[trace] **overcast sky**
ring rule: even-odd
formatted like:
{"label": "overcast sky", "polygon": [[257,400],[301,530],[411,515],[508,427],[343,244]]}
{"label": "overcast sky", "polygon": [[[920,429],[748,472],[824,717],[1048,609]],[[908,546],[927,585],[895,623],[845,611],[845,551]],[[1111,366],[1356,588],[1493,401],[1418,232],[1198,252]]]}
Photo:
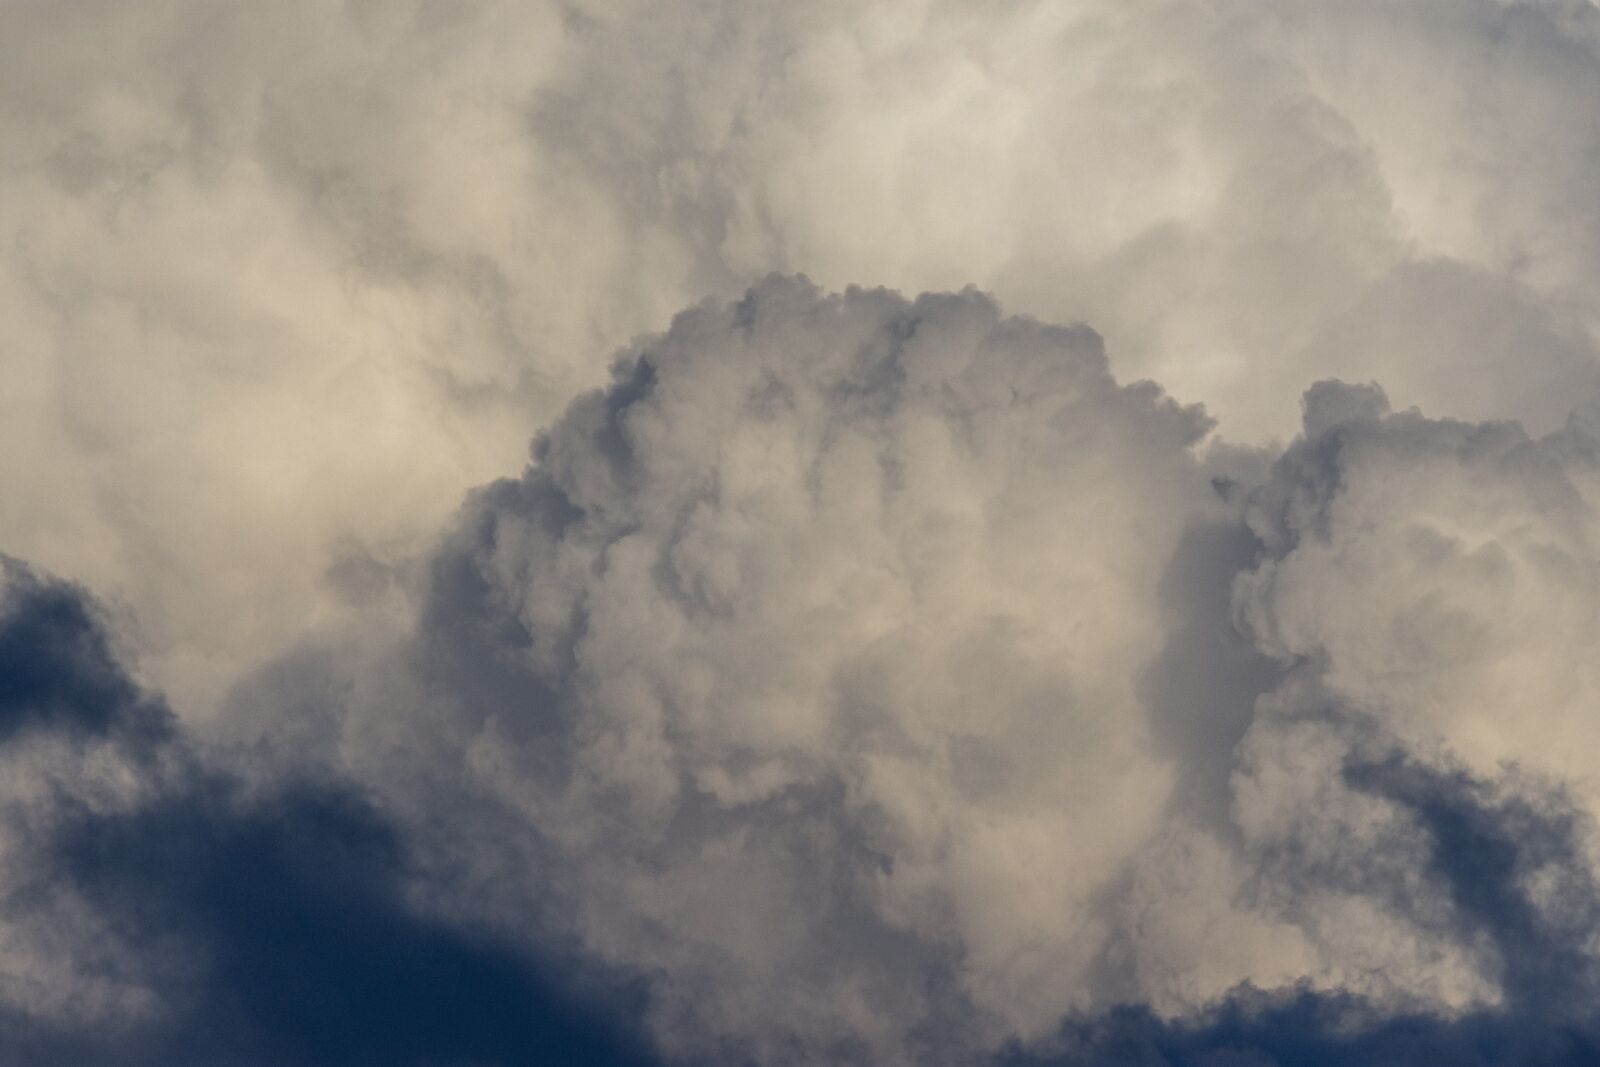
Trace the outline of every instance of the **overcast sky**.
{"label": "overcast sky", "polygon": [[1245,1065],[1600,1062],[1600,175],[1600,10],[1589,0],[651,0],[47,0],[0,0],[0,1059],[26,1064]]}

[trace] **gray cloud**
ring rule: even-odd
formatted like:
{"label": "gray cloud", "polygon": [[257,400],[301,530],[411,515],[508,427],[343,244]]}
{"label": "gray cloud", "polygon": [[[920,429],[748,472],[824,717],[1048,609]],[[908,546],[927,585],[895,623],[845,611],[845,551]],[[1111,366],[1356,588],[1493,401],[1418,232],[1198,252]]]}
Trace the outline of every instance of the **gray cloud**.
{"label": "gray cloud", "polygon": [[611,390],[583,398],[539,441],[529,474],[476,495],[436,565],[423,645],[440,691],[466,718],[462,769],[546,839],[551,870],[578,904],[573,922],[599,953],[669,975],[683,1008],[770,1050],[799,1039],[815,1054],[841,1040],[892,1057],[948,996],[982,1029],[1046,1026],[1091,978],[1101,940],[1093,900],[1154,824],[1167,790],[1165,771],[1148,755],[1132,675],[1162,635],[1156,582],[1188,516],[1212,506],[1189,449],[1208,422],[1147,386],[1117,387],[1093,332],[1004,318],[978,293],[907,300],[880,290],[825,297],[805,283],[772,278],[735,304],[698,307],[623,359]]}
{"label": "gray cloud", "polygon": [[1539,440],[1510,423],[1471,424],[1391,412],[1380,388],[1320,382],[1305,395],[1303,436],[1281,455],[1205,444],[1209,421],[1148,385],[1117,386],[1093,332],[1004,318],[982,295],[822,294],[806,283],[772,277],[735,303],[699,305],[620,357],[610,389],[583,397],[537,441],[527,473],[474,493],[435,559],[409,667],[410,726],[397,727],[391,687],[346,719],[340,744],[425,824],[446,794],[465,812],[436,846],[479,875],[493,910],[540,912],[612,964],[660,976],[655,1029],[667,1046],[698,1055],[730,1039],[762,1059],[935,1059],[1047,1036],[1060,1019],[1134,1002],[1168,1019],[1203,1011],[1243,983],[1358,999],[1380,1018],[1399,1013],[1440,1020],[1504,1008],[1528,986],[1505,953],[1514,945],[1464,893],[1445,822],[1451,780],[1473,775],[1500,819],[1560,781],[1578,820],[1541,863],[1518,861],[1503,890],[1542,927],[1563,923],[1560,884],[1590,885],[1593,810],[1579,756],[1591,674],[1572,623],[1595,612],[1587,534],[1595,447],[1579,423]]}
{"label": "gray cloud", "polygon": [[[644,983],[646,1026],[669,1056],[765,1062],[960,1062],[992,1055],[1096,1060],[1128,1040],[1189,1063],[1220,1041],[1338,1061],[1490,1043],[1562,1054],[1586,1046],[1596,873],[1595,799],[1585,754],[1593,680],[1595,439],[1582,418],[1541,438],[1510,422],[1471,423],[1392,411],[1381,387],[1320,381],[1304,394],[1302,435],[1283,452],[1211,442],[1211,420],[1146,383],[1118,385],[1096,332],[1007,316],[977,290],[907,299],[885,289],[826,294],[804,280],[771,276],[735,302],[702,302],[618,356],[609,387],[580,396],[536,441],[525,473],[475,490],[426,561],[368,582],[349,617],[234,689],[225,749],[194,748],[116,661],[104,624],[80,596],[13,567],[0,651],[9,777],[5,826],[12,855],[45,855],[8,888],[6,1003],[57,1028],[17,1027],[16,1048],[54,1050],[126,1030],[140,1050],[192,1039],[313,1063],[337,1054],[340,1029],[280,985],[258,986],[263,934],[300,923],[362,939],[406,938],[483,980],[493,1011],[482,1034],[430,1029],[413,1036],[505,1058],[546,1032],[512,1028],[516,1006],[548,995],[523,964],[559,946]],[[288,845],[314,830],[377,842],[348,898],[302,880]],[[237,1038],[199,1029],[159,1005],[193,980],[192,950],[220,966],[196,1019],[243,1012]],[[250,881],[281,879],[291,908],[254,926],[231,873],[261,865]],[[330,965],[338,995],[375,1006],[415,992]],[[198,858],[197,881],[148,881],[161,841]],[[124,934],[153,922],[170,925],[174,944]],[[348,906],[380,916],[379,928],[339,918]],[[360,1049],[388,1048],[376,1021]],[[402,624],[411,582],[420,608]]]}

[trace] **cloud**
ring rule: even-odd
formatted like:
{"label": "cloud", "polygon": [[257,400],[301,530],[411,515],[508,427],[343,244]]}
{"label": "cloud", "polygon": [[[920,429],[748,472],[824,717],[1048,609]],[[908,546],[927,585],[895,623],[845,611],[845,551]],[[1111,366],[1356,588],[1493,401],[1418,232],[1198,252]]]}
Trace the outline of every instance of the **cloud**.
{"label": "cloud", "polygon": [[1342,1062],[1375,1058],[1581,1059],[1591,1051],[1596,789],[1600,217],[1599,12],[1567,0],[1313,2],[835,3],[110,4],[20,1],[0,11],[1,547],[82,587],[6,562],[0,613],[0,1045],[25,1062],[354,1059],[636,1055],[623,1012],[670,1053],[716,1062],[963,1062],[984,1057]]}
{"label": "cloud", "polygon": [[977,14],[951,4],[612,3],[320,4],[164,3],[150,8],[77,0],[6,5],[0,130],[9,148],[0,221],[0,306],[8,324],[0,538],[11,552],[82,579],[133,616],[143,667],[193,723],[214,719],[233,681],[348,608],[350,565],[397,566],[421,550],[461,492],[514,465],[527,438],[602,378],[613,350],[708,293],[729,299],[770,271],[803,272],[830,289],[868,283],[913,292],[977,285],[1042,320],[1093,322],[1126,381],[1149,377],[1209,410],[1234,441],[1294,434],[1293,398],[1314,378],[1384,379],[1398,402],[1475,419],[1517,417],[1541,434],[1596,397],[1596,234],[1595,11],[1584,3],[1457,3],[1019,3]]}
{"label": "cloud", "polygon": [[0,556],[5,595],[0,604],[0,738],[0,744],[35,730],[97,737],[130,729],[160,739],[170,726],[167,709],[143,696],[118,663],[99,617],[77,589],[45,581],[17,561]]}
{"label": "cloud", "polygon": [[1303,663],[1338,701],[1372,713],[1411,746],[1443,736],[1475,772],[1492,776],[1505,761],[1559,780],[1571,779],[1592,806],[1586,756],[1593,701],[1600,688],[1595,666],[1582,650],[1594,637],[1596,452],[1593,423],[1579,418],[1544,438],[1532,438],[1514,422],[1476,423],[1427,418],[1414,411],[1389,414],[1380,389],[1322,383],[1306,394],[1307,437],[1289,450],[1251,507],[1247,521],[1268,548],[1268,557],[1236,587],[1239,617],[1259,648],[1286,663]]}
{"label": "cloud", "polygon": [[[1221,1010],[1282,1020],[1356,1012],[1375,1041],[1402,1017],[1451,1039],[1475,1026],[1518,1028],[1542,1041],[1563,1024],[1530,1014],[1541,985],[1589,968],[1583,921],[1593,906],[1593,801],[1575,764],[1587,703],[1586,619],[1596,602],[1587,574],[1594,447],[1581,422],[1536,440],[1511,423],[1472,424],[1391,411],[1381,388],[1320,382],[1304,396],[1304,435],[1281,454],[1208,443],[1209,420],[1145,384],[1117,386],[1094,332],[1005,317],[978,292],[907,299],[879,289],[827,295],[805,282],[773,276],[733,303],[702,303],[621,356],[609,389],[582,397],[537,442],[527,472],[474,493],[437,554],[411,650],[399,727],[393,687],[351,712],[338,742],[418,824],[436,820],[443,795],[465,812],[436,846],[493,890],[495,913],[540,912],[614,966],[657,976],[654,1033],[690,1057],[733,1041],[759,1060],[935,1060],[1046,1040],[1063,1017],[1092,1020],[1125,1004],[1196,1040]],[[1333,1021],[1306,1039],[1335,1041]]]}
{"label": "cloud", "polygon": [[863,1050],[892,1056],[942,999],[969,1000],[982,1027],[1047,1025],[1090,982],[1102,938],[1094,900],[1158,818],[1167,789],[1165,770],[1147,755],[1132,673],[1162,635],[1155,583],[1190,514],[1212,498],[1189,451],[1209,424],[1149,386],[1116,386],[1094,333],[1004,317],[977,292],[906,300],[883,290],[825,296],[804,282],[772,277],[735,304],[699,306],[622,359],[611,389],[582,398],[540,440],[525,478],[491,486],[472,499],[439,557],[420,636],[429,716],[454,705],[466,773],[546,840],[555,885],[574,900],[576,929],[605,958],[668,975],[681,1009],[760,1041],[864,1042]]}
{"label": "cloud", "polygon": [[[690,299],[673,283],[674,252],[653,256],[629,238],[606,194],[566,175],[527,133],[526,110],[561,66],[565,37],[557,5],[467,5],[455,12],[174,2],[141,9],[86,2],[8,5],[0,20],[6,84],[0,126],[12,162],[4,178],[0,304],[8,321],[3,484],[13,503],[0,534],[10,551],[78,577],[133,609],[144,662],[194,721],[209,718],[239,672],[274,655],[312,621],[338,617],[345,595],[323,575],[366,557],[387,564],[419,549],[464,489],[515,462],[531,432],[601,371],[606,352]],[[664,284],[661,292],[621,295],[635,270]]]}
{"label": "cloud", "polygon": [[[1424,850],[1454,908],[1455,937],[1485,936],[1499,956],[1502,1003],[1452,1014],[1406,1009],[1342,991],[1317,991],[1302,985],[1267,991],[1245,985],[1191,1016],[1162,1017],[1143,1005],[1122,1006],[1099,1015],[1070,1019],[1053,1039],[1028,1050],[1013,1048],[999,1060],[1011,1066],[1105,1064],[1286,1066],[1387,1063],[1581,1064],[1600,1056],[1600,1035],[1592,1012],[1597,976],[1589,938],[1600,893],[1575,831],[1592,818],[1574,810],[1561,797],[1535,791],[1506,800],[1495,786],[1458,771],[1444,772],[1393,754],[1379,762],[1349,765],[1345,777],[1359,791],[1382,797],[1415,816],[1427,835]],[[1530,874],[1557,871],[1559,900],[1532,885]]]}
{"label": "cloud", "polygon": [[586,980],[577,961],[535,957],[499,934],[419,910],[406,886],[418,874],[394,826],[350,782],[282,779],[258,788],[199,758],[158,699],[141,693],[107,650],[107,634],[81,591],[8,562],[0,630],[7,723],[27,723],[0,738],[6,781],[3,804],[7,866],[0,918],[6,949],[0,1011],[0,1048],[8,1062],[40,1064],[651,1062],[623,1019],[624,992]]}
{"label": "cloud", "polygon": [[1592,1045],[1597,806],[1582,762],[1592,671],[1581,651],[1595,604],[1592,516],[1599,451],[1583,417],[1550,435],[1394,411],[1379,386],[1320,381],[1304,394],[1302,435],[1282,452],[1215,441],[1210,418],[1146,382],[1120,386],[1094,330],[1008,316],[985,294],[826,293],[803,279],[771,276],[734,302],[704,301],[618,356],[609,387],[580,396],[536,441],[525,472],[474,491],[427,560],[416,618],[397,630],[385,577],[349,618],[239,685],[225,710],[234,732],[197,740],[122,667],[105,617],[81,592],[9,563],[0,644],[5,849],[18,860],[3,893],[5,1039],[26,1062],[162,1062],[179,1054],[250,1063],[647,1058],[624,1012],[665,1055],[718,1062],[1113,1062],[1140,1049],[1153,1062],[1352,1062],[1378,1056],[1582,1057]]}

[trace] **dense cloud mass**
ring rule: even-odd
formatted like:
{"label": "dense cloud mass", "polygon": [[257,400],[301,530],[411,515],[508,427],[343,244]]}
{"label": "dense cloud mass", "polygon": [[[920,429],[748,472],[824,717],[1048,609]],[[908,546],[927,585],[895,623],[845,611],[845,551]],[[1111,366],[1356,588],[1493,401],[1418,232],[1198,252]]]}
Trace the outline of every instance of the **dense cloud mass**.
{"label": "dense cloud mass", "polygon": [[0,1060],[24,1064],[594,1063],[1151,1065],[1600,1063],[1600,199],[1600,9],[1587,0],[859,2],[15,2],[0,9],[0,660]]}
{"label": "dense cloud mass", "polygon": [[210,719],[236,678],[316,624],[335,622],[425,544],[462,491],[514,467],[526,439],[603,376],[613,350],[709,293],[729,299],[769,271],[803,272],[824,286],[887,285],[908,293],[977,285],[1046,322],[1089,321],[1105,338],[1121,379],[1151,378],[1210,411],[1233,441],[1293,436],[1295,399],[1313,379],[1382,380],[1398,404],[1472,419],[1516,417],[1541,434],[1600,397],[1594,345],[1599,317],[1600,17],[1586,0],[1004,2],[460,2],[12,0],[0,14],[0,312],[7,323],[0,437],[0,539],[11,553],[84,579],[126,607],[148,670],[191,720]]}
{"label": "dense cloud mass", "polygon": [[582,398],[538,443],[527,475],[476,493],[434,564],[418,651],[427,717],[446,711],[466,774],[539,840],[540,890],[568,897],[577,935],[608,961],[665,976],[656,1010],[670,1039],[740,1036],[767,1058],[908,1060],[1045,1035],[1064,1017],[1135,1002],[1167,1015],[1201,1011],[1244,983],[1447,1019],[1464,1012],[1583,1009],[1595,906],[1586,757],[1594,668],[1584,653],[1599,603],[1591,524],[1598,443],[1577,423],[1537,441],[1512,424],[1462,424],[1391,412],[1377,387],[1320,383],[1305,395],[1305,435],[1278,460],[1222,448],[1196,453],[1208,422],[1147,386],[1117,387],[1092,332],[1002,318],[979,293],[905,300],[878,290],[823,297],[806,284],[771,278],[735,304],[697,307],[619,362],[611,389]]}
{"label": "dense cloud mass", "polygon": [[17,562],[4,559],[0,603],[0,794],[6,874],[0,886],[0,944],[4,945],[0,1050],[7,1062],[22,1064],[392,1064],[566,1062],[649,1063],[624,1017],[624,992],[591,982],[591,994],[611,997],[607,1011],[582,1003],[558,985],[550,963],[505,944],[494,932],[425,913],[408,899],[409,860],[394,827],[348,782],[286,779],[262,790],[200,759],[162,702],[141,692],[116,660],[101,619],[81,590],[41,578]]}
{"label": "dense cloud mass", "polygon": [[[829,1039],[898,1040],[943,997],[972,1001],[988,1025],[1037,1030],[1090,985],[1104,937],[1094,903],[1159,817],[1168,773],[1150,754],[1134,680],[1162,639],[1157,581],[1187,519],[1210,505],[1188,449],[1208,424],[1148,386],[1117,387],[1093,332],[1004,319],[976,292],[907,302],[882,290],[821,299],[808,285],[773,279],[736,304],[695,309],[619,367],[617,385],[579,401],[539,442],[527,477],[480,492],[436,566],[427,638],[453,653],[464,602],[476,612],[473,629],[504,647],[473,652],[514,657],[528,679],[470,702],[469,769],[553,835],[559,856],[575,861],[580,926],[602,951],[679,976],[691,1009]],[[444,662],[481,678],[474,657]]]}

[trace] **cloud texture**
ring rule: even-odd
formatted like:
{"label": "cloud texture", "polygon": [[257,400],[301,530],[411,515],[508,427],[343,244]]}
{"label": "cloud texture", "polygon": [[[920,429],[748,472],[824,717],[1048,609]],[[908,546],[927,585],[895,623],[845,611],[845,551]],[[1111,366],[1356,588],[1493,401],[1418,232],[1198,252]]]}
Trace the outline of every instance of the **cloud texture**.
{"label": "cloud texture", "polygon": [[[1594,905],[1585,756],[1592,674],[1575,621],[1593,618],[1595,440],[1578,424],[1536,441],[1512,424],[1462,424],[1391,412],[1377,387],[1319,383],[1305,395],[1305,434],[1278,460],[1222,447],[1196,452],[1209,423],[1148,385],[1117,387],[1093,333],[1004,318],[977,292],[907,301],[881,290],[831,295],[775,277],[732,304],[700,306],[620,360],[610,389],[584,397],[538,441],[528,473],[475,494],[435,562],[416,653],[430,719],[446,712],[465,775],[539,842],[540,890],[568,897],[577,935],[613,963],[666,975],[657,1008],[665,1032],[692,1042],[709,1033],[753,1041],[758,1058],[863,1056],[875,1062],[1042,1037],[1064,1016],[1135,1002],[1169,1015],[1200,1011],[1242,984],[1358,998],[1382,1011],[1457,1013],[1548,1004],[1529,968],[1583,990],[1588,948],[1552,972],[1544,944],[1587,943]],[[1521,601],[1555,630],[1506,614]]]}
{"label": "cloud texture", "polygon": [[[618,385],[580,401],[537,445],[538,462],[521,482],[497,485],[475,499],[436,568],[437,624],[454,632],[465,589],[478,593],[475,632],[507,636],[536,703],[519,708],[508,692],[464,711],[482,720],[467,759],[483,782],[557,834],[556,849],[580,862],[581,924],[629,956],[666,934],[657,965],[718,987],[693,997],[697,1010],[785,1015],[784,1028],[866,1030],[921,1014],[923,967],[955,964],[951,989],[1008,1023],[1033,1027],[1060,1014],[1055,989],[1035,1004],[1045,974],[1069,976],[1058,990],[1084,986],[1100,941],[1090,903],[1158,817],[1166,772],[1149,758],[1133,680],[1162,633],[1154,586],[1187,511],[1205,508],[1205,487],[1187,450],[1207,422],[1148,387],[1118,388],[1093,332],[1004,319],[976,292],[907,302],[881,290],[823,299],[807,285],[773,279],[736,304],[696,309],[618,368]],[[694,955],[726,960],[700,979]]]}
{"label": "cloud texture", "polygon": [[769,271],[803,272],[825,286],[887,285],[909,293],[980,285],[1016,312],[1095,325],[1126,381],[1146,377],[1207,408],[1236,441],[1294,434],[1294,398],[1316,378],[1382,379],[1398,403],[1469,418],[1520,417],[1538,434],[1560,426],[1572,405],[1594,405],[1600,231],[1592,191],[1600,154],[1596,12],[1586,2],[1130,3],[553,3],[118,3],[18,0],[0,13],[4,208],[0,208],[0,307],[7,321],[2,536],[10,552],[90,581],[130,609],[148,669],[194,720],[211,716],[235,678],[372,588],[360,581],[420,550],[461,492],[514,466],[526,439],[602,376],[614,349],[710,292],[729,299]]}
{"label": "cloud texture", "polygon": [[395,828],[349,782],[287,779],[258,788],[200,758],[160,700],[139,692],[114,658],[98,612],[80,590],[39,576],[6,559],[0,613],[0,657],[7,687],[1,695],[5,877],[3,886],[4,1008],[0,1013],[0,1050],[9,1062],[33,1064],[647,1062],[620,1014],[627,1002],[621,991],[594,983],[589,994],[613,997],[614,1009],[600,1011],[562,991],[547,963],[506,946],[495,933],[425,913],[408,898],[406,884],[415,872]]}
{"label": "cloud texture", "polygon": [[1600,11],[1584,0],[1357,3],[572,3],[18,3],[0,10],[0,499],[0,614],[0,1050],[17,1063],[621,1062],[1047,1064],[1585,1063],[1600,1057],[1600,764],[1600,208]]}

